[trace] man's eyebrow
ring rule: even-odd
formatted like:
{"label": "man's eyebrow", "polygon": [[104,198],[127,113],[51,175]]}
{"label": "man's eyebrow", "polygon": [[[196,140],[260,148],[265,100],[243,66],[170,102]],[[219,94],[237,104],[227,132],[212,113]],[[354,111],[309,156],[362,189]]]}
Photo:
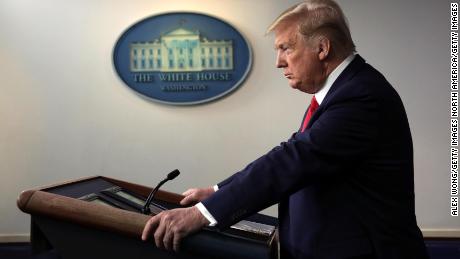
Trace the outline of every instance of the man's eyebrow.
{"label": "man's eyebrow", "polygon": [[277,43],[279,44],[274,44],[274,47],[273,45],[274,50],[277,50],[281,47],[282,43]]}
{"label": "man's eyebrow", "polygon": [[292,39],[286,42],[276,43],[274,45],[274,49],[276,50],[283,47],[285,48],[286,47],[290,47],[295,46],[296,41]]}

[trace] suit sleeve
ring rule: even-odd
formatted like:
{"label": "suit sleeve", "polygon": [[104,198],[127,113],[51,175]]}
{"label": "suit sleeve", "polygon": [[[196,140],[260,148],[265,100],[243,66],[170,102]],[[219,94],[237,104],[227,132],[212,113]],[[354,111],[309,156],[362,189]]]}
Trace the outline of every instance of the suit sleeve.
{"label": "suit sleeve", "polygon": [[[217,184],[218,188],[220,189],[225,185],[229,184],[235,177],[240,177],[242,173],[245,173],[246,171],[250,171],[250,169],[252,166],[254,162],[253,162],[246,166],[245,170],[240,171],[230,176],[224,180]],[[295,133],[290,137],[292,138],[297,133]],[[303,123],[303,119],[302,122],[301,127]]]}
{"label": "suit sleeve", "polygon": [[345,169],[368,154],[378,134],[378,109],[377,100],[369,94],[359,94],[348,98],[344,97],[329,104],[314,122],[310,128],[301,133],[294,134],[287,142],[282,143],[263,156],[253,162],[243,170],[231,177],[214,195],[203,201],[204,205],[217,221],[217,227],[224,228],[247,216],[276,203],[298,190],[318,181],[323,181],[340,176],[350,171]]}

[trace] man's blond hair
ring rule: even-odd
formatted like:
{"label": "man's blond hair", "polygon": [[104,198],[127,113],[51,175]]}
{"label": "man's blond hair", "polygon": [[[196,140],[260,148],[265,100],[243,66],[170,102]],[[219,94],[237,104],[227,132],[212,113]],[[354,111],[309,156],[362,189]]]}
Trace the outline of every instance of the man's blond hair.
{"label": "man's blond hair", "polygon": [[303,36],[305,40],[310,41],[321,37],[325,37],[329,39],[337,56],[345,57],[355,51],[355,46],[352,39],[347,20],[338,4],[332,0],[306,0],[289,8],[280,15],[270,26],[267,31],[267,33],[275,31],[283,26],[290,26],[293,24],[298,26],[298,32]]}

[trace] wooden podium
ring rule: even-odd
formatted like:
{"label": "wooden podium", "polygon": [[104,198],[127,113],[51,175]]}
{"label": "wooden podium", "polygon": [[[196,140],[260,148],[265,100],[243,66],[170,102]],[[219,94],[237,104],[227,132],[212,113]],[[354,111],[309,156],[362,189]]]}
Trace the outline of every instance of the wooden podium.
{"label": "wooden podium", "polygon": [[[95,176],[22,192],[17,201],[18,206],[22,211],[31,214],[31,243],[34,253],[40,253],[54,248],[63,259],[82,258],[218,258],[226,259],[245,258],[249,259],[264,258],[278,258],[277,243],[275,239],[276,219],[258,213],[222,232],[216,229],[209,227],[184,239],[181,244],[181,249],[179,253],[170,252],[156,248],[153,239],[145,242],[140,239],[144,225],[151,216],[140,214],[140,207],[153,188],[101,176]],[[162,210],[181,207],[179,203],[183,196],[173,193],[160,190],[156,195],[154,203],[150,208],[154,214]]]}

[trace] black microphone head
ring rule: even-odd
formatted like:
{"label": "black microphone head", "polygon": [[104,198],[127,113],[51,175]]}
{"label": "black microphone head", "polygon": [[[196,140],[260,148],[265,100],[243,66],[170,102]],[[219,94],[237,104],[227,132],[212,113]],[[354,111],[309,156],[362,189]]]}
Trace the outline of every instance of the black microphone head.
{"label": "black microphone head", "polygon": [[175,169],[175,170],[171,172],[167,175],[167,179],[170,180],[172,180],[176,178],[180,173],[178,169]]}

